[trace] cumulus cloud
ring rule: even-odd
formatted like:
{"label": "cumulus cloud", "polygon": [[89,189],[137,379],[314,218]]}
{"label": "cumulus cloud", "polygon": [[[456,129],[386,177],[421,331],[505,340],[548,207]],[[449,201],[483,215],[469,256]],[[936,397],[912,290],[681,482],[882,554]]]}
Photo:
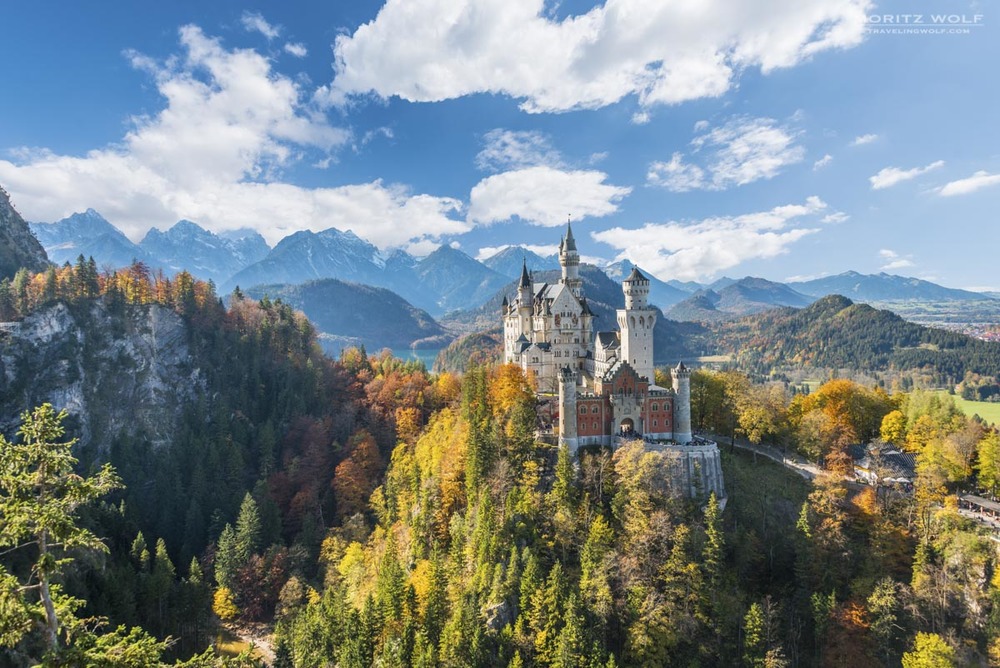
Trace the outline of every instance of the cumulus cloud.
{"label": "cumulus cloud", "polygon": [[829,165],[833,161],[833,157],[829,154],[825,154],[825,155],[814,163],[813,168],[814,171],[817,171]]}
{"label": "cumulus cloud", "polygon": [[269,40],[271,40],[279,36],[281,27],[273,25],[266,21],[262,15],[258,12],[244,11],[241,17],[241,22],[245,30],[249,32],[258,32]]}
{"label": "cumulus cloud", "polygon": [[[503,94],[522,100],[521,108],[529,112],[560,112],[575,109],[604,107],[634,94],[642,109],[725,94],[744,70],[758,67],[763,73],[794,66],[818,52],[855,46],[863,40],[869,0],[768,0],[764,5],[707,0],[695,4],[657,0],[608,0],[582,14],[554,20],[542,0],[424,0],[388,0],[374,19],[351,34],[339,36],[334,45],[336,76],[324,96],[332,103],[342,103],[348,96],[372,93],[384,98],[395,96],[411,101],[438,101],[478,93]],[[642,123],[649,118],[640,110],[633,121]]]}
{"label": "cumulus cloud", "polygon": [[805,149],[795,143],[799,132],[791,128],[782,126],[771,118],[752,118],[739,116],[712,130],[700,123],[701,133],[691,141],[693,149],[690,159],[700,158],[701,165],[685,161],[684,155],[676,151],[668,162],[652,162],[647,172],[647,183],[676,192],[682,192],[696,189],[721,190],[750,183],[757,180],[773,178],[786,166],[799,162],[804,158]]}
{"label": "cumulus cloud", "polygon": [[969,177],[947,183],[938,190],[938,194],[945,197],[969,194],[984,188],[1000,184],[1000,174],[992,174],[981,169]]}
{"label": "cumulus cloud", "polygon": [[515,131],[498,128],[486,133],[483,138],[484,148],[477,154],[475,162],[479,169],[496,172],[511,169],[518,169],[542,165],[557,168],[565,166],[561,155],[552,145],[548,136],[538,131]]}
{"label": "cumulus cloud", "polygon": [[33,220],[54,220],[93,206],[135,240],[153,226],[165,227],[182,218],[191,219],[216,232],[249,227],[257,229],[272,243],[294,230],[350,229],[381,247],[404,246],[415,241],[468,231],[470,225],[460,218],[464,205],[456,199],[412,193],[404,186],[376,182],[336,187],[308,189],[280,182],[281,170],[312,154],[328,155],[349,141],[349,133],[331,125],[304,101],[308,96],[298,83],[273,71],[267,58],[251,50],[229,50],[194,26],[183,27],[179,33],[183,53],[160,63],[135,52],[127,54],[132,64],[150,73],[166,103],[155,115],[132,118],[132,128],[119,143],[78,156],[58,155],[48,151],[21,152],[14,162],[0,160],[0,180],[17,199],[24,214]]}
{"label": "cumulus cloud", "polygon": [[827,210],[827,204],[813,195],[802,204],[778,206],[770,210],[729,217],[716,217],[693,222],[648,223],[637,229],[614,228],[591,234],[594,239],[620,251],[614,261],[627,259],[649,271],[661,279],[704,280],[749,260],[771,258],[787,252],[790,245],[802,238],[819,231],[815,219]]}
{"label": "cumulus cloud", "polygon": [[861,135],[851,141],[850,146],[860,146],[872,143],[876,141],[879,137],[879,135],[872,133]]}
{"label": "cumulus cloud", "polygon": [[884,263],[880,268],[881,271],[892,271],[915,266],[911,255],[903,256],[893,250],[887,249],[880,249],[878,255]]}
{"label": "cumulus cloud", "polygon": [[285,52],[297,58],[305,58],[308,54],[308,49],[304,44],[295,42],[290,42],[285,44],[283,48]]}
{"label": "cumulus cloud", "polygon": [[568,216],[575,220],[587,217],[602,217],[617,212],[619,201],[631,192],[631,188],[606,184],[607,174],[594,170],[577,170],[567,171],[541,165],[494,174],[480,181],[470,192],[468,219],[471,223],[488,224],[507,221],[516,217],[531,224],[552,227],[565,224]]}
{"label": "cumulus cloud", "polygon": [[905,181],[911,180],[923,174],[941,167],[945,164],[943,160],[939,160],[922,167],[918,167],[906,170],[895,167],[888,167],[884,168],[874,175],[869,178],[873,191],[888,188]]}

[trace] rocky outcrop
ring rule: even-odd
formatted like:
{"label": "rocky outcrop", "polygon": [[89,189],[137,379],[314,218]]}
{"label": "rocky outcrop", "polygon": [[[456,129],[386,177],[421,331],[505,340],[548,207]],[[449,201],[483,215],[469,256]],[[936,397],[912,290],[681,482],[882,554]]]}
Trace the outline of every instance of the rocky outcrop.
{"label": "rocky outcrop", "polygon": [[20,267],[36,272],[44,270],[49,264],[45,251],[30,229],[28,225],[13,206],[6,191],[0,188],[0,280],[13,277]]}
{"label": "rocky outcrop", "polygon": [[158,306],[128,307],[115,313],[101,300],[71,307],[58,303],[29,315],[14,332],[0,333],[0,431],[10,434],[16,426],[18,413],[46,401],[69,412],[70,435],[80,438],[82,446],[104,451],[115,441],[144,440],[157,447],[172,441],[182,406],[204,388],[200,372],[191,360],[185,323],[174,311]]}

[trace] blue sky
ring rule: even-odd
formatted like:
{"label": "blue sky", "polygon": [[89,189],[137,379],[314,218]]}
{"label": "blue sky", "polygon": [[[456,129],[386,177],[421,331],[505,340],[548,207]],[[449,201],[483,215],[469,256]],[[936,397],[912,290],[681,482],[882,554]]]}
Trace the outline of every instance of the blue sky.
{"label": "blue sky", "polygon": [[[448,242],[479,258],[509,243],[554,248],[566,217],[571,215],[582,254],[596,259],[630,258],[662,279],[702,280],[751,274],[779,280],[859,270],[920,276],[958,287],[1000,287],[995,275],[1000,181],[998,129],[1000,14],[993,3],[934,0],[874,3],[857,0],[668,0],[609,0],[605,3],[414,0],[345,3],[39,2],[5,7],[5,39],[0,42],[0,72],[7,94],[0,108],[0,181],[28,220],[50,221],[93,206],[137,241],[148,230],[186,217],[214,230],[258,228],[272,244],[295,229],[349,228],[383,248],[403,247],[419,255]],[[939,14],[973,24],[930,35]],[[911,23],[907,33],[875,32],[889,21]]]}

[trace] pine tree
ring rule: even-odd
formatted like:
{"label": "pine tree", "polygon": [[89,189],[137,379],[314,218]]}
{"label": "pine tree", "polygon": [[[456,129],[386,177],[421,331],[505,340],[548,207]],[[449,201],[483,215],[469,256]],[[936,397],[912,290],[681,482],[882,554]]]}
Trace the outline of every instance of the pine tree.
{"label": "pine tree", "polygon": [[76,440],[60,441],[64,434],[62,423],[67,415],[66,411],[56,412],[50,404],[44,404],[33,411],[22,413],[17,443],[12,443],[0,434],[0,526],[0,548],[18,549],[32,547],[34,553],[30,579],[23,587],[37,589],[44,615],[45,643],[50,652],[58,653],[61,622],[57,610],[58,596],[52,587],[54,579],[60,575],[67,562],[63,555],[69,551],[86,550],[107,552],[107,548],[95,534],[77,524],[75,514],[80,507],[122,486],[114,469],[108,463],[91,477],[78,476],[73,470],[77,462],[71,451]]}
{"label": "pine tree", "polygon": [[250,557],[261,552],[261,522],[256,502],[250,494],[246,493],[243,499],[237,521],[235,532],[235,553],[237,569],[249,562]]}
{"label": "pine tree", "polygon": [[215,580],[221,587],[230,588],[234,582],[236,573],[241,566],[237,556],[237,535],[231,524],[226,524],[218,540],[215,558]]}

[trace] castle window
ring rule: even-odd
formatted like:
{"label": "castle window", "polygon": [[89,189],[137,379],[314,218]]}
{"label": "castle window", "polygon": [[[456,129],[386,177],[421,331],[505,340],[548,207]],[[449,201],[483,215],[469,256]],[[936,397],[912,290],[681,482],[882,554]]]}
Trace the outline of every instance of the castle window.
{"label": "castle window", "polygon": [[653,402],[651,409],[654,412],[658,410],[658,404],[654,403]]}
{"label": "castle window", "polygon": [[591,410],[591,412],[595,414],[598,413],[598,406],[596,405],[594,405]]}
{"label": "castle window", "polygon": [[598,422],[594,422],[593,425],[593,429],[596,431],[599,427]]}
{"label": "castle window", "polygon": [[584,414],[588,411],[587,410],[586,406],[581,406],[579,410],[580,414]]}
{"label": "castle window", "polygon": [[652,423],[653,427],[657,427],[658,425],[658,423],[656,419],[654,419]]}

